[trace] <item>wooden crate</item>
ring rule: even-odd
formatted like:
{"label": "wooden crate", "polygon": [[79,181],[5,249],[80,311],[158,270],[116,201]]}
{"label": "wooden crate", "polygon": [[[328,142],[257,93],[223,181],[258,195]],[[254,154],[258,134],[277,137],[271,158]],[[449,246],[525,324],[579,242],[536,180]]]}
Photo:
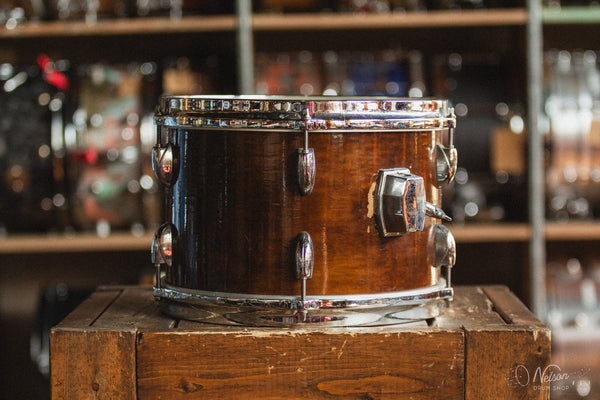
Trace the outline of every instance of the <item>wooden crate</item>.
{"label": "wooden crate", "polygon": [[498,286],[457,287],[453,303],[443,316],[431,321],[395,326],[364,328],[299,328],[293,329],[234,327],[217,326],[172,319],[160,314],[149,287],[106,287],[98,290],[51,332],[52,399],[388,399],[544,399],[550,397],[548,388],[534,378],[537,370],[548,365],[550,354],[550,332],[507,288]]}

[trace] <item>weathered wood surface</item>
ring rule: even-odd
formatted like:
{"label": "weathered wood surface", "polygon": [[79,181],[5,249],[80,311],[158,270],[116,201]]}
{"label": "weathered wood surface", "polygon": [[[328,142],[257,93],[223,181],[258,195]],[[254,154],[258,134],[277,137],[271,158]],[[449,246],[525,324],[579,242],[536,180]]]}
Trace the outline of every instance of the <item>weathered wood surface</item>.
{"label": "weathered wood surface", "polygon": [[549,330],[534,317],[517,298],[504,287],[456,287],[455,300],[443,316],[428,322],[373,328],[305,328],[291,329],[227,327],[175,320],[160,314],[148,287],[102,287],[51,332],[52,391],[53,399],[310,399],[546,399],[550,393],[531,380],[527,382],[516,374],[527,369],[533,378],[536,369],[549,364],[550,348]]}
{"label": "weathered wood surface", "polygon": [[61,323],[66,327],[52,330],[51,339],[52,398],[56,400],[71,399],[136,399],[136,329],[104,329],[94,326],[98,319],[115,301],[122,294],[122,290],[97,291]]}
{"label": "weathered wood surface", "polygon": [[505,287],[501,286],[478,287],[459,288],[453,305],[444,316],[436,319],[436,324],[443,326],[461,325],[465,333],[465,349],[466,353],[465,374],[465,400],[489,399],[549,399],[549,385],[533,379],[539,366],[543,370],[550,362],[550,332],[525,306],[520,300]]}

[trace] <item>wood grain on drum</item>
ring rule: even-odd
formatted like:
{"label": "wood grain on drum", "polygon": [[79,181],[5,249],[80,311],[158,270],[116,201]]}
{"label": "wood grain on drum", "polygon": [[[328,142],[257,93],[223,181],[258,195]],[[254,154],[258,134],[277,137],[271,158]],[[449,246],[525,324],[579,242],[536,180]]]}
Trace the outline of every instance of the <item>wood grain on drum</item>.
{"label": "wood grain on drum", "polygon": [[438,281],[438,271],[431,267],[431,254],[429,232],[432,220],[427,216],[424,231],[393,238],[383,238],[378,235],[369,208],[369,192],[379,170],[390,168],[409,168],[413,174],[424,176],[427,201],[440,206],[440,192],[431,185],[432,163],[432,149],[440,140],[441,132],[330,132],[309,134],[309,147],[314,149],[316,160],[316,183],[311,196],[300,195],[297,180],[298,149],[303,148],[303,133],[260,131],[207,131],[175,129],[173,134],[181,152],[181,167],[178,181],[167,195],[169,218],[178,230],[179,241],[174,250],[175,264],[167,273],[167,283],[187,288],[221,292],[287,295],[299,295],[301,285],[295,276],[294,251],[296,235],[305,230],[312,236],[315,256],[313,278],[307,282],[307,295],[324,295],[389,292],[426,287]]}

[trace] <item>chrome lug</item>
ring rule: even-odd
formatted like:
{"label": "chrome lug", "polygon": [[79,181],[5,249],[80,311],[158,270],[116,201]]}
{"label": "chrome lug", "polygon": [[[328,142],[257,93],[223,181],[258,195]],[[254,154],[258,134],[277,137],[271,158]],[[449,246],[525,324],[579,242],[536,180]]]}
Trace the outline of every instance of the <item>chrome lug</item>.
{"label": "chrome lug", "polygon": [[448,228],[441,224],[436,224],[432,226],[432,232],[434,251],[434,266],[439,267],[443,266],[451,268],[456,263],[456,245],[454,237]]}
{"label": "chrome lug", "polygon": [[314,151],[312,148],[306,149],[298,149],[299,158],[298,161],[298,179],[300,191],[302,195],[310,195],[314,188],[316,172],[316,161]]}
{"label": "chrome lug", "polygon": [[153,147],[152,156],[152,166],[157,179],[164,185],[168,187],[172,186],[177,180],[179,172],[179,151],[178,147],[170,143],[165,146],[157,145]]}
{"label": "chrome lug", "polygon": [[156,265],[166,264],[168,266],[173,266],[173,255],[174,243],[176,242],[177,232],[175,226],[169,223],[166,223],[161,226],[154,235],[152,242],[151,254],[152,262]]}
{"label": "chrome lug", "polygon": [[457,151],[455,147],[448,147],[438,144],[435,148],[435,152],[434,156],[435,160],[435,183],[437,188],[441,188],[453,181],[457,167]]}

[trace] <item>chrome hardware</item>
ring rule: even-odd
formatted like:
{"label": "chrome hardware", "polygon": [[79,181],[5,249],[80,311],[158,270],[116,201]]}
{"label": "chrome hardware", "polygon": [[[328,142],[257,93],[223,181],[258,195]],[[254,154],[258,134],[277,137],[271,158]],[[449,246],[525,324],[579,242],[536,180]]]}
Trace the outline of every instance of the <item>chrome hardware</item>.
{"label": "chrome hardware", "polygon": [[160,226],[153,238],[151,255],[153,264],[165,264],[172,267],[173,251],[173,245],[175,241],[176,229],[172,224],[167,223]]}
{"label": "chrome hardware", "polygon": [[454,266],[456,259],[456,245],[454,237],[448,228],[441,224],[436,224],[432,226],[433,233],[434,255],[434,266],[439,267],[443,266],[450,267]]}
{"label": "chrome hardware", "polygon": [[302,281],[301,286],[301,298],[300,309],[303,310],[304,308],[306,296],[306,280],[312,278],[314,258],[313,243],[311,237],[307,232],[303,231],[298,234],[297,238],[295,255],[296,265],[296,277]]}
{"label": "chrome hardware", "polygon": [[437,188],[441,188],[453,181],[456,172],[457,166],[457,151],[455,147],[448,147],[438,144],[435,148],[435,183]]}
{"label": "chrome hardware", "polygon": [[302,195],[310,195],[313,190],[315,182],[316,166],[314,151],[313,149],[299,149],[298,152],[299,156],[298,161],[298,179],[300,191]]}
{"label": "chrome hardware", "polygon": [[152,165],[155,175],[162,184],[168,187],[173,185],[177,180],[179,172],[179,151],[178,147],[170,143],[165,146],[158,144],[153,147],[152,156]]}
{"label": "chrome hardware", "polygon": [[376,211],[377,225],[382,236],[398,236],[410,232],[423,231],[425,212],[425,198],[424,187],[422,178],[411,174],[409,169],[402,168],[400,169],[394,169],[380,170],[378,175],[376,191],[375,192],[377,209]]}
{"label": "chrome hardware", "polygon": [[425,211],[426,215],[435,218],[450,222],[452,221],[452,218],[447,215],[443,210],[428,202],[426,202],[425,205]]}
{"label": "chrome hardware", "polygon": [[409,169],[403,168],[397,169],[383,169],[379,171],[375,191],[375,208],[376,222],[380,235],[385,237],[400,236],[410,232],[423,231],[425,215],[446,220],[451,220],[443,211],[425,200],[425,191],[423,177],[411,174]]}
{"label": "chrome hardware", "polygon": [[437,268],[445,266],[447,287],[451,287],[451,271],[456,261],[456,245],[454,237],[448,228],[440,224],[436,224],[431,227],[430,234],[430,242],[432,242],[433,248],[433,266]]}
{"label": "chrome hardware", "polygon": [[311,237],[306,231],[298,233],[295,257],[296,261],[296,275],[297,279],[311,279],[313,271],[313,262],[314,258],[313,249],[313,245]]}
{"label": "chrome hardware", "polygon": [[454,179],[457,167],[457,151],[453,144],[454,136],[454,132],[456,117],[453,108],[449,108],[448,120],[451,121],[448,125],[449,130],[448,135],[448,145],[438,144],[434,149],[435,175],[433,180],[437,188],[445,187],[448,184]]}
{"label": "chrome hardware", "polygon": [[[326,326],[377,326],[402,323],[437,317],[453,296],[453,290],[442,277],[437,284],[427,287],[397,292],[347,295],[308,296],[303,304],[307,306],[302,310],[297,296],[255,295],[204,291],[178,287],[164,284],[162,288],[154,287],[154,295],[161,299],[160,304],[162,309],[169,314],[182,318],[217,324],[234,325],[279,326],[292,326],[296,324],[314,323]],[[304,311],[310,308],[310,314]]]}
{"label": "chrome hardware", "polygon": [[316,161],[314,151],[314,149],[308,147],[308,131],[304,131],[304,148],[298,149],[298,181],[301,194],[306,196],[311,194],[314,188],[316,171]]}
{"label": "chrome hardware", "polygon": [[176,234],[176,229],[171,223],[165,223],[156,232],[152,240],[151,255],[151,259],[156,268],[156,284],[159,288],[161,284],[161,265],[173,266],[173,251]]}
{"label": "chrome hardware", "polygon": [[439,131],[454,127],[456,119],[449,109],[447,100],[387,98],[359,98],[343,97],[331,98],[298,96],[284,98],[271,96],[162,96],[154,119],[158,126],[173,128],[211,129],[218,128],[222,130],[273,130],[295,132],[307,130],[313,132],[377,131]]}

